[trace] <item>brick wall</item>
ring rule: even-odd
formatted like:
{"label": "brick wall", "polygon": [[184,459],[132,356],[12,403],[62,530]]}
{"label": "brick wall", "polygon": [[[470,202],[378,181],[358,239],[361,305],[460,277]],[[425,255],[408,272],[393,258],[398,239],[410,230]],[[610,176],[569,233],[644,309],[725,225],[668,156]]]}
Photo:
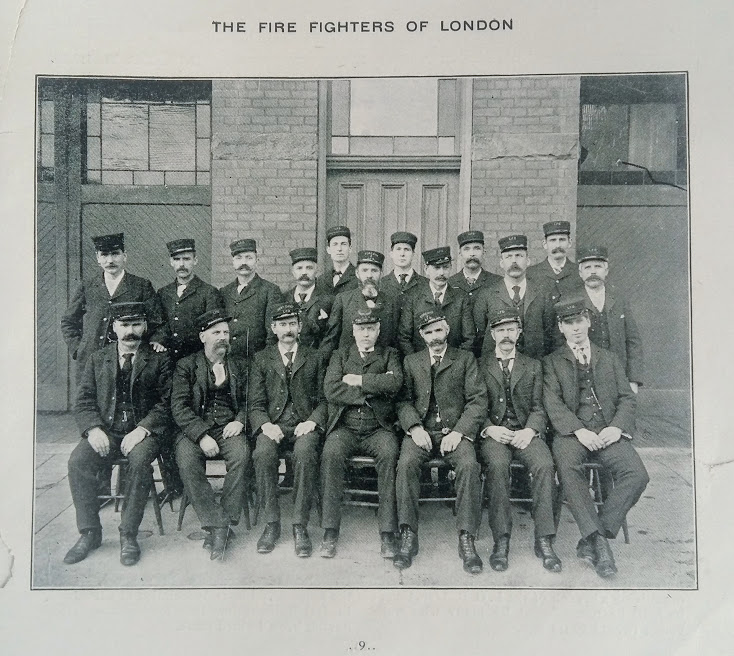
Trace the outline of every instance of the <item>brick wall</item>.
{"label": "brick wall", "polygon": [[214,80],[212,95],[212,283],[220,287],[234,278],[228,244],[235,239],[249,237],[257,239],[260,256],[259,270],[265,277],[282,286],[291,283],[289,249],[315,245],[317,223],[317,125],[318,105],[317,82],[289,80]]}
{"label": "brick wall", "polygon": [[546,257],[542,247],[542,224],[548,220],[561,219],[571,221],[575,238],[579,110],[579,77],[524,77],[520,78],[478,78],[474,80],[473,99],[473,117],[471,227],[485,232],[489,254],[489,269],[497,269],[497,238],[508,234],[523,233],[528,235],[533,263]]}

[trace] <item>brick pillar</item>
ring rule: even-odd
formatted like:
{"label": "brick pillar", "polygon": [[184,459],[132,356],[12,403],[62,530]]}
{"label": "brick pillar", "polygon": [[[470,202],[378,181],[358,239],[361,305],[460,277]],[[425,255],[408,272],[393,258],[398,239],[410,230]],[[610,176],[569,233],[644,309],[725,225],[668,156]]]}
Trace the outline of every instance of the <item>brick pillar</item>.
{"label": "brick pillar", "polygon": [[291,283],[289,249],[315,245],[317,222],[317,130],[318,95],[316,81],[276,80],[213,80],[212,97],[212,282],[219,287],[235,278],[228,246],[233,239],[249,237],[256,238],[260,255],[259,273],[282,287]]}
{"label": "brick pillar", "polygon": [[568,76],[549,77],[481,78],[474,79],[471,208],[471,227],[486,232],[489,255],[490,270],[497,267],[497,238],[508,234],[523,233],[529,237],[529,253],[534,263],[544,259],[542,224],[548,220],[570,220],[575,240],[579,122],[580,78]]}

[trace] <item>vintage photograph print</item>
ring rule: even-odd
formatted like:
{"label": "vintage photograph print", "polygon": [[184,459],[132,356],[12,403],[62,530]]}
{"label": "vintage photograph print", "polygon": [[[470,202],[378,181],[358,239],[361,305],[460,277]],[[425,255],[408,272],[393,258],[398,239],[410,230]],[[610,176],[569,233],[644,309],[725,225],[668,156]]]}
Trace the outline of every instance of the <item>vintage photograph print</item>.
{"label": "vintage photograph print", "polygon": [[215,79],[36,77],[36,374],[32,589],[209,588],[431,588],[694,589],[698,588],[693,465],[687,76],[683,71],[646,74],[320,79]]}

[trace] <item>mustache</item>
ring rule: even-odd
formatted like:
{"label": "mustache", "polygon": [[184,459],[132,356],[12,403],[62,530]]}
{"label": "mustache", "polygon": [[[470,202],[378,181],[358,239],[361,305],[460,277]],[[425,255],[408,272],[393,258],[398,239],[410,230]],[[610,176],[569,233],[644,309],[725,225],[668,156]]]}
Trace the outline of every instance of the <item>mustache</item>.
{"label": "mustache", "polygon": [[447,277],[444,275],[439,275],[435,277],[436,282],[437,281],[442,281],[442,282],[447,280]]}
{"label": "mustache", "polygon": [[438,346],[444,344],[446,340],[442,338],[435,338],[431,340],[428,342],[429,346]]}
{"label": "mustache", "polygon": [[566,253],[566,249],[567,248],[558,246],[552,249],[552,254],[561,253]]}
{"label": "mustache", "polygon": [[475,257],[472,256],[472,257],[467,258],[466,262],[469,263],[471,262],[479,264],[481,261],[479,258]]}
{"label": "mustache", "polygon": [[522,267],[515,263],[514,263],[512,264],[511,264],[508,270],[511,271],[522,271]]}
{"label": "mustache", "polygon": [[301,275],[298,279],[300,281],[307,281],[311,280],[311,277],[309,275],[305,274]]}
{"label": "mustache", "polygon": [[214,343],[215,348],[216,347],[226,347],[230,344],[228,340],[219,340]]}
{"label": "mustache", "polygon": [[238,271],[243,271],[248,272],[252,270],[252,269],[253,268],[246,264],[241,264],[240,266],[235,269]]}
{"label": "mustache", "polygon": [[591,280],[602,281],[602,278],[596,274],[590,274],[587,279],[587,280]]}
{"label": "mustache", "polygon": [[514,344],[515,342],[511,338],[507,337],[503,338],[500,341],[501,345],[503,343]]}
{"label": "mustache", "polygon": [[142,337],[138,335],[134,334],[127,334],[127,335],[122,336],[121,341],[126,342],[138,342],[142,340]]}

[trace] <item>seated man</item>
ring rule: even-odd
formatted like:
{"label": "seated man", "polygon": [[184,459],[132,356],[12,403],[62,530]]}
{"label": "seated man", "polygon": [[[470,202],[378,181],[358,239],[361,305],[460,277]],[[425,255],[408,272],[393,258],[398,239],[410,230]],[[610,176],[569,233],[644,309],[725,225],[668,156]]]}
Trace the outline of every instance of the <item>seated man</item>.
{"label": "seated man", "polygon": [[327,435],[323,450],[321,468],[322,504],[322,525],[325,529],[321,549],[321,556],[327,558],[335,557],[340,524],[345,472],[348,458],[357,454],[367,454],[376,458],[377,482],[379,499],[378,522],[381,535],[381,555],[387,559],[395,556],[395,533],[397,529],[395,490],[395,470],[399,451],[398,440],[393,429],[395,421],[395,398],[401,388],[403,377],[399,356],[394,348],[376,344],[380,330],[380,319],[370,310],[359,310],[353,318],[353,334],[356,343],[334,352],[329,363],[324,382],[324,392],[329,405],[329,417]]}
{"label": "seated man", "polygon": [[483,564],[473,545],[481,518],[480,466],[476,458],[474,439],[480,428],[486,409],[486,390],[478,374],[476,361],[471,353],[448,345],[449,326],[442,314],[435,309],[422,314],[419,320],[419,331],[428,348],[406,357],[404,363],[405,382],[398,412],[400,424],[407,434],[403,439],[397,470],[397,507],[401,536],[399,550],[393,561],[396,568],[403,569],[409,567],[418,551],[418,516],[421,464],[440,453],[454,469],[456,476],[456,504],[459,539],[458,549],[465,571],[476,575],[482,571]]}
{"label": "seated man", "polygon": [[102,533],[99,517],[98,473],[105,469],[110,471],[113,461],[121,456],[128,457],[126,496],[120,524],[121,564],[128,566],[136,564],[141,556],[136,537],[150,490],[150,465],[159,452],[161,442],[170,426],[170,361],[167,354],[154,352],[144,339],[147,328],[145,304],[141,301],[112,304],[111,316],[117,341],[93,353],[88,360],[79,384],[74,412],[76,420],[84,438],[71,453],[68,466],[69,482],[79,530],[81,537],[63,559],[66,564],[75,564],[101,545]]}
{"label": "seated man", "polygon": [[[250,455],[243,431],[246,423],[246,403],[247,375],[245,367],[235,358],[229,356],[229,318],[223,310],[213,309],[198,317],[199,337],[204,346],[203,350],[179,360],[173,378],[171,401],[173,419],[181,430],[176,443],[176,457],[184,488],[205,531],[210,533],[203,546],[211,548],[211,560],[223,559],[231,525],[237,525],[243,506],[245,487],[245,475]],[[206,477],[206,459],[218,455],[224,460],[226,469],[220,505],[216,503],[215,494]]]}
{"label": "seated man", "polygon": [[[567,342],[544,359],[544,406],[555,431],[552,450],[561,485],[581,534],[576,554],[595,565],[597,574],[604,579],[613,575],[617,570],[608,540],[616,536],[629,510],[639,499],[649,480],[645,467],[631,443],[635,422],[636,400],[620,360],[612,353],[589,342],[590,318],[583,298],[561,298],[555,307],[559,328]],[[589,492],[588,478],[581,464],[590,459],[600,462],[611,475],[614,484],[598,514]]]}
{"label": "seated man", "polygon": [[542,558],[544,569],[560,573],[562,565],[553,548],[552,541],[556,533],[553,504],[556,492],[553,461],[550,451],[543,438],[546,428],[546,417],[542,401],[543,381],[541,363],[520,353],[515,348],[521,332],[521,320],[516,308],[499,308],[489,319],[489,325],[495,345],[495,353],[480,360],[480,370],[488,391],[488,421],[481,433],[480,456],[487,469],[487,480],[489,495],[489,523],[495,541],[489,564],[495,572],[508,569],[509,544],[512,527],[509,469],[513,457],[520,461],[531,475],[532,513],[535,526],[535,555]]}
{"label": "seated man", "polygon": [[307,557],[312,554],[312,545],[307,529],[311,506],[318,479],[318,450],[321,436],[327,423],[327,408],[323,393],[323,369],[318,351],[298,342],[301,325],[297,306],[291,302],[278,307],[272,317],[271,328],[279,343],[267,347],[254,356],[250,374],[249,393],[249,418],[251,429],[256,436],[256,444],[253,456],[257,481],[259,505],[264,509],[266,525],[257,546],[258,553],[271,553],[280,535],[280,512],[277,489],[279,457],[287,448],[293,451],[294,482],[293,487],[294,506],[293,531],[296,556]]}

